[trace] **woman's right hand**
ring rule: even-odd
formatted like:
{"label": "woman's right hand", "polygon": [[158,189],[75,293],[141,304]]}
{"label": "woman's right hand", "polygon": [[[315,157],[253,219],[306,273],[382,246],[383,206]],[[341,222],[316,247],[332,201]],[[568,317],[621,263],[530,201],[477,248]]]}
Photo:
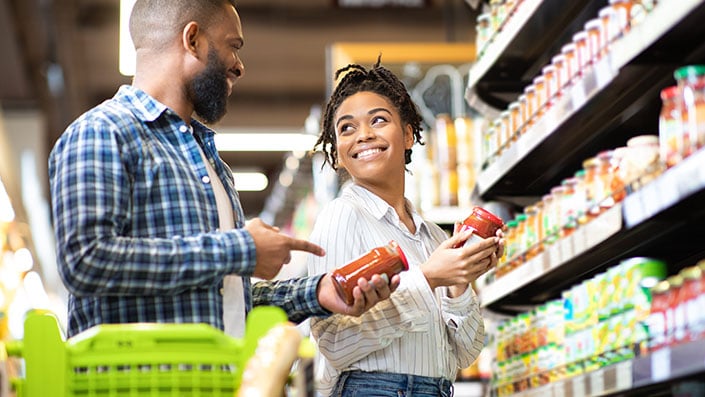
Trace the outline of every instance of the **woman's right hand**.
{"label": "woman's right hand", "polygon": [[497,262],[496,255],[500,241],[500,237],[491,237],[465,247],[452,248],[463,243],[472,235],[471,229],[456,234],[442,243],[438,247],[420,267],[432,289],[441,286],[450,286],[467,285],[473,282],[481,275],[488,271]]}

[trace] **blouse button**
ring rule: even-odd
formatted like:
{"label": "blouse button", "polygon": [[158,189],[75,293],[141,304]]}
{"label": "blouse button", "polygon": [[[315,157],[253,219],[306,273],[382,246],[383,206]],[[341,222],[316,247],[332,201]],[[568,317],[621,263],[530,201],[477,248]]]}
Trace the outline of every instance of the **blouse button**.
{"label": "blouse button", "polygon": [[210,183],[210,179],[209,176],[204,176],[200,179],[202,179],[202,182],[207,184]]}
{"label": "blouse button", "polygon": [[221,296],[224,295],[224,288],[221,288],[220,287],[219,292]]}
{"label": "blouse button", "polygon": [[184,133],[189,131],[188,127],[184,125],[183,125],[179,127],[179,130]]}

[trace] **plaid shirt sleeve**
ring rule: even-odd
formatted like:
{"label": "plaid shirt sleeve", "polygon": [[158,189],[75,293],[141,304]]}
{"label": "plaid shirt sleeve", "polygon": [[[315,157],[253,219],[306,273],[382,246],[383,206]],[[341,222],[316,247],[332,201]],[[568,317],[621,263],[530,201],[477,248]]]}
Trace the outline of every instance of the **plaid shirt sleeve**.
{"label": "plaid shirt sleeve", "polygon": [[254,284],[252,289],[254,306],[263,305],[269,305],[281,307],[287,313],[289,320],[295,323],[299,323],[312,316],[327,317],[332,314],[320,305],[317,296],[317,287],[321,279],[325,275],[317,275],[315,276],[295,279],[275,281],[259,281]]}

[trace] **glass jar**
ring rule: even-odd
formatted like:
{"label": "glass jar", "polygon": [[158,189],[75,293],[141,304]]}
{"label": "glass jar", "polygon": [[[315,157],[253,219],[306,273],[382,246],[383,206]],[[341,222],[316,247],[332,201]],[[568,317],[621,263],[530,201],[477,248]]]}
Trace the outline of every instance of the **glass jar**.
{"label": "glass jar", "polygon": [[694,152],[705,145],[705,65],[691,65],[679,68],[675,71],[674,76],[682,96],[683,106],[685,113],[684,121],[688,121],[684,125],[688,143],[685,151],[686,156]]}
{"label": "glass jar", "polygon": [[588,42],[588,33],[584,31],[579,31],[573,35],[572,40],[573,44],[575,44],[577,61],[576,63],[578,68],[576,72],[575,71],[576,76],[582,76],[585,70],[587,69],[591,62],[590,54],[590,50]]}
{"label": "glass jar", "polygon": [[529,205],[524,208],[524,213],[526,216],[526,223],[525,230],[526,236],[525,240],[526,246],[526,260],[528,261],[537,255],[540,251],[538,233],[538,229],[539,213],[537,205]]}
{"label": "glass jar", "polygon": [[499,151],[500,153],[504,152],[507,148],[510,142],[512,133],[511,128],[511,114],[509,110],[501,111],[499,118],[500,122],[499,123],[500,139],[498,143],[499,145]]}
{"label": "glass jar", "polygon": [[529,108],[527,96],[523,94],[518,97],[518,101],[520,106],[520,119],[521,123],[519,127],[518,134],[516,135],[521,136],[527,131],[529,123]]}
{"label": "glass jar", "polygon": [[701,314],[702,308],[698,304],[698,299],[701,294],[705,293],[701,288],[701,284],[702,272],[698,266],[692,266],[683,269],[679,274],[683,279],[683,302],[685,313],[685,341],[693,341],[698,339],[703,331],[701,319]]}
{"label": "glass jar", "polygon": [[507,222],[507,228],[505,236],[505,249],[503,257],[503,261],[505,264],[500,271],[498,268],[498,277],[507,273],[512,270],[515,266],[514,261],[518,250],[517,241],[516,230],[517,224],[516,220],[511,220]]}
{"label": "glass jar", "polygon": [[498,231],[504,227],[504,223],[502,219],[489,211],[486,210],[481,207],[475,206],[470,213],[462,222],[459,232],[471,229],[473,231],[473,235],[463,244],[466,246],[485,239],[488,238],[494,237]]}
{"label": "glass jar", "polygon": [[357,286],[359,278],[371,279],[372,276],[376,274],[380,275],[385,274],[389,280],[396,274],[409,269],[408,262],[403,252],[396,241],[392,240],[387,245],[374,248],[357,259],[341,267],[334,270],[331,275],[332,280],[338,294],[349,306],[354,302],[353,289]]}
{"label": "glass jar", "polygon": [[492,29],[491,14],[489,13],[482,13],[477,17],[476,22],[476,51],[478,60],[485,53],[486,47],[489,44],[494,32]]}
{"label": "glass jar", "polygon": [[572,177],[563,180],[561,184],[564,188],[561,198],[561,216],[562,222],[561,237],[566,237],[571,235],[577,227],[577,211],[575,203],[575,188],[578,182],[576,178]]}
{"label": "glass jar", "polygon": [[555,242],[554,233],[555,222],[554,218],[553,195],[547,194],[542,197],[543,209],[541,215],[543,224],[542,229],[542,237],[541,241],[546,245],[549,245]]}
{"label": "glass jar", "polygon": [[596,157],[592,157],[583,161],[582,165],[585,172],[584,178],[586,198],[586,210],[588,221],[600,214],[599,206],[597,205],[598,200],[601,196],[599,181],[597,179],[597,173],[599,164]]}
{"label": "glass jar", "polygon": [[681,116],[682,100],[677,86],[671,86],[661,90],[660,95],[662,104],[659,116],[659,143],[660,159],[664,163],[665,167],[669,168],[681,161],[684,156],[683,143],[683,133]]}
{"label": "glass jar", "polygon": [[649,335],[649,350],[653,352],[667,345],[667,334],[668,330],[667,319],[667,315],[669,303],[670,286],[667,280],[660,282],[651,289],[652,302],[649,316],[647,320]]}
{"label": "glass jar", "polygon": [[561,54],[564,56],[565,62],[564,66],[565,72],[561,75],[565,78],[561,80],[564,87],[570,86],[579,69],[577,51],[576,47],[574,43],[569,43],[564,45],[561,49]]}
{"label": "glass jar", "polygon": [[546,106],[549,107],[554,102],[559,90],[558,83],[558,79],[555,66],[551,64],[543,67],[542,70],[542,75],[544,79],[545,84],[545,88]]}
{"label": "glass jar", "polygon": [[605,56],[609,53],[611,45],[621,34],[621,29],[619,23],[618,15],[614,8],[610,6],[605,6],[598,11],[598,18],[601,22],[602,26],[601,30],[603,35],[602,46],[602,52],[601,56]]}
{"label": "glass jar", "polygon": [[535,123],[535,119],[537,110],[536,91],[536,87],[532,84],[524,88],[524,94],[526,98],[526,119],[527,129]]}
{"label": "glass jar", "polygon": [[521,112],[520,103],[517,101],[508,104],[508,110],[510,114],[510,121],[509,126],[510,134],[509,138],[510,142],[516,141],[522,124]]}
{"label": "glass jar", "polygon": [[634,4],[634,0],[609,0],[609,6],[614,10],[615,14],[616,21],[619,28],[619,37],[620,37],[630,31],[631,22],[632,8]]}
{"label": "glass jar", "polygon": [[635,190],[654,179],[660,174],[661,170],[659,158],[659,137],[656,135],[641,135],[630,138],[627,142],[627,149],[624,156],[620,161],[618,177],[627,185]]}
{"label": "glass jar", "polygon": [[533,84],[535,91],[535,108],[534,113],[536,118],[539,118],[543,115],[547,101],[545,79],[543,75],[538,75],[533,80]]}
{"label": "glass jar", "polygon": [[504,0],[490,0],[490,10],[492,25],[495,31],[500,31],[505,21],[507,14]]}
{"label": "glass jar", "polygon": [[549,191],[552,197],[553,219],[554,220],[553,227],[550,234],[553,241],[557,240],[561,237],[561,233],[565,220],[563,217],[563,211],[561,207],[564,205],[563,201],[563,195],[565,190],[565,186],[555,186]]}
{"label": "glass jar", "polygon": [[586,171],[582,169],[574,173],[574,177],[577,182],[574,189],[574,202],[577,222],[578,226],[588,223],[587,210],[587,200]]}
{"label": "glass jar", "polygon": [[525,261],[525,257],[527,249],[526,221],[526,214],[521,213],[516,215],[515,219],[517,223],[516,231],[517,247],[517,266],[523,264]]}
{"label": "glass jar", "polygon": [[602,31],[602,21],[597,17],[586,22],[584,26],[584,30],[587,34],[588,40],[588,53],[592,63],[597,62],[602,56],[602,51],[604,35]]}
{"label": "glass jar", "polygon": [[557,87],[555,95],[558,96],[562,95],[563,88],[569,80],[567,74],[567,69],[565,65],[565,55],[559,54],[552,57],[551,64],[555,68],[555,73],[556,87]]}
{"label": "glass jar", "polygon": [[667,323],[667,343],[670,345],[674,345],[682,342],[685,338],[685,308],[683,304],[683,278],[679,275],[673,275],[667,278],[670,287],[668,300]]}
{"label": "glass jar", "polygon": [[612,161],[614,152],[611,150],[607,150],[597,154],[596,185],[598,186],[595,192],[599,194],[596,198],[600,213],[601,213],[610,208],[615,204],[615,200],[613,196],[612,185],[614,170]]}

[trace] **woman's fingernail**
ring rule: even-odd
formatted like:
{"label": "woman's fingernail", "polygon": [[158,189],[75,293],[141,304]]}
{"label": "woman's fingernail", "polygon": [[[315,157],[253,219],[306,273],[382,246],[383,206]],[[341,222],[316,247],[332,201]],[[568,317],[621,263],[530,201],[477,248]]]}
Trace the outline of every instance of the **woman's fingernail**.
{"label": "woman's fingernail", "polygon": [[384,279],[387,284],[389,284],[389,280],[390,281],[388,276],[386,276],[388,275],[384,273],[379,276],[383,279]]}

